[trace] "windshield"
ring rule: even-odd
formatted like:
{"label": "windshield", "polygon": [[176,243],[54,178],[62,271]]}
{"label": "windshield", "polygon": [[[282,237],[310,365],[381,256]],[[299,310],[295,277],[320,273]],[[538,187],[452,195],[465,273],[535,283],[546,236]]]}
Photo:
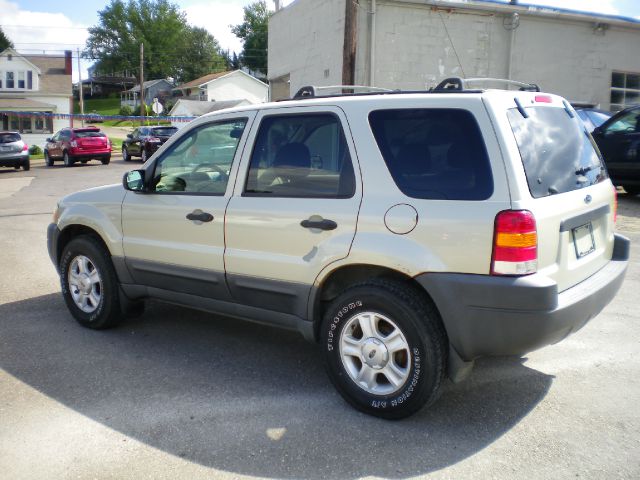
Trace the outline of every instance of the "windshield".
{"label": "windshield", "polygon": [[525,109],[529,118],[525,118],[516,108],[508,110],[508,116],[521,156],[531,195],[535,198],[572,191],[590,186],[606,179],[608,175],[595,144],[582,123],[577,117],[571,118],[565,109],[549,107],[530,107]]}
{"label": "windshield", "polygon": [[4,134],[0,134],[0,143],[4,144],[5,143],[10,143],[20,141],[21,139],[20,135],[15,133],[2,133]]}
{"label": "windshield", "polygon": [[100,131],[92,130],[81,130],[79,131],[77,130],[73,133],[75,133],[75,137],[79,138],[96,137],[103,137],[106,135]]}
{"label": "windshield", "polygon": [[175,127],[168,127],[164,128],[156,128],[151,130],[150,134],[158,136],[170,136],[174,134],[177,130],[177,128]]}

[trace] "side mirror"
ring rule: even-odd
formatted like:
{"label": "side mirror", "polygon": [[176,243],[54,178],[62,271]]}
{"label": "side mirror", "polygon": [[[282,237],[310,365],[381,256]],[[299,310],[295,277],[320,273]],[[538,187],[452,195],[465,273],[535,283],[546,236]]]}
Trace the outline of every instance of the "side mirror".
{"label": "side mirror", "polygon": [[592,132],[592,135],[600,135],[602,134],[602,130],[600,126],[597,127],[596,126]]}
{"label": "side mirror", "polygon": [[47,137],[46,140],[46,142],[53,142],[53,139],[51,137]]}
{"label": "side mirror", "polygon": [[126,173],[123,177],[123,187],[127,190],[137,192],[145,192],[145,170],[134,170]]}
{"label": "side mirror", "polygon": [[134,136],[130,133],[126,135],[127,138],[132,139],[133,137]]}

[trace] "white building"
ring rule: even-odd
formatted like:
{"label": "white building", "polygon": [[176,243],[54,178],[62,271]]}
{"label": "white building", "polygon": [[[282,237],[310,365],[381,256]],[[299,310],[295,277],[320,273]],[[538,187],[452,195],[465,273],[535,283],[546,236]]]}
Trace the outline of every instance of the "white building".
{"label": "white building", "polygon": [[[357,3],[356,24],[356,57],[354,75],[356,84],[407,90],[422,90],[432,87],[447,77],[498,77],[536,83],[545,91],[559,94],[576,103],[596,105],[606,109],[618,110],[628,105],[640,103],[640,20],[528,5],[521,2],[504,3],[493,0],[361,0]],[[298,0],[273,14],[269,22],[268,69],[273,99],[288,97],[305,85],[338,85],[342,83],[345,12],[345,0]]]}
{"label": "white building", "polygon": [[241,70],[235,70],[210,74],[186,83],[175,88],[174,90],[180,98],[191,100],[218,101],[224,101],[241,99],[245,99],[251,104],[262,103],[268,101],[269,95],[269,89],[268,85]]}
{"label": "white building", "polygon": [[[245,99],[233,100],[226,100],[211,102],[184,99],[180,98],[175,104],[168,114],[172,117],[197,117],[212,112],[239,106],[250,105],[250,102]],[[181,128],[187,124],[190,120],[182,119],[172,119],[171,124],[176,127]]]}
{"label": "white building", "polygon": [[43,146],[46,138],[59,129],[70,126],[70,117],[56,117],[56,115],[67,115],[72,112],[73,105],[72,96],[72,65],[71,52],[67,51],[64,56],[40,55],[23,55],[10,48],[0,53],[0,129],[20,132],[27,143]]}

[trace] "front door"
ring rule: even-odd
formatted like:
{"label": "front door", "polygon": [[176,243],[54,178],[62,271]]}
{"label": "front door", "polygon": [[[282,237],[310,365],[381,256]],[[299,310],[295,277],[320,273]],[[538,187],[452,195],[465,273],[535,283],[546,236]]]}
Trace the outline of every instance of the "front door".
{"label": "front door", "polygon": [[614,120],[606,123],[592,134],[603,156],[612,180],[619,185],[630,179],[636,183],[640,180],[640,108],[630,111]]}
{"label": "front door", "polygon": [[232,187],[229,181],[237,169],[235,160],[246,137],[245,128],[254,114],[245,112],[206,123],[202,123],[189,129],[146,170],[152,176],[147,193],[127,192],[122,208],[123,244],[127,265],[136,283],[160,289],[223,300],[228,300],[229,296],[224,277],[224,214]]}
{"label": "front door", "polygon": [[267,110],[258,115],[249,138],[253,147],[245,149],[235,192],[227,208],[226,225],[227,248],[225,258],[228,285],[235,300],[241,303],[305,317],[309,292],[317,276],[325,266],[347,256],[355,234],[361,191],[355,153],[343,112],[339,108],[301,107]]}

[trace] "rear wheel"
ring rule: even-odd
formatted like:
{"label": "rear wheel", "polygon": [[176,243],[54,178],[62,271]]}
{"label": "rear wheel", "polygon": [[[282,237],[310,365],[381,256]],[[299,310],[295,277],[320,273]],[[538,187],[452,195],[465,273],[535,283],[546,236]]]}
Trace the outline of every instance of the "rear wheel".
{"label": "rear wheel", "polygon": [[446,336],[437,310],[421,293],[409,285],[394,281],[378,279],[350,288],[332,302],[325,313],[321,333],[327,371],[334,385],[344,398],[357,409],[369,414],[390,419],[397,419],[409,416],[435,400],[444,375],[447,355]]}
{"label": "rear wheel", "polygon": [[626,192],[631,195],[636,195],[640,194],[640,186],[636,186],[624,185],[623,187]]}
{"label": "rear wheel", "polygon": [[66,150],[63,154],[63,158],[64,166],[67,167],[72,167],[73,165],[73,161],[70,157],[67,151]]}
{"label": "rear wheel", "polygon": [[141,154],[141,158],[143,162],[143,163],[147,161],[148,157],[146,149],[143,148]]}
{"label": "rear wheel", "polygon": [[27,159],[22,162],[22,167],[24,171],[29,171],[30,169],[30,159],[27,158]]}
{"label": "rear wheel", "polygon": [[53,161],[49,155],[48,151],[45,151],[44,153],[44,157],[45,165],[48,166],[53,166]]}
{"label": "rear wheel", "polygon": [[105,329],[116,325],[122,318],[119,293],[119,285],[110,257],[98,240],[91,236],[84,235],[75,238],[68,243],[63,251],[60,262],[60,280],[64,299],[71,313],[80,324],[86,327],[94,329]]}
{"label": "rear wheel", "polygon": [[20,168],[20,163],[16,163],[14,166],[15,171],[16,170],[19,170]]}
{"label": "rear wheel", "polygon": [[104,165],[108,165],[110,162],[110,156],[109,156],[101,159],[101,163]]}
{"label": "rear wheel", "polygon": [[122,148],[122,153],[123,161],[127,162],[128,161],[130,160],[130,156],[127,148],[125,147]]}

